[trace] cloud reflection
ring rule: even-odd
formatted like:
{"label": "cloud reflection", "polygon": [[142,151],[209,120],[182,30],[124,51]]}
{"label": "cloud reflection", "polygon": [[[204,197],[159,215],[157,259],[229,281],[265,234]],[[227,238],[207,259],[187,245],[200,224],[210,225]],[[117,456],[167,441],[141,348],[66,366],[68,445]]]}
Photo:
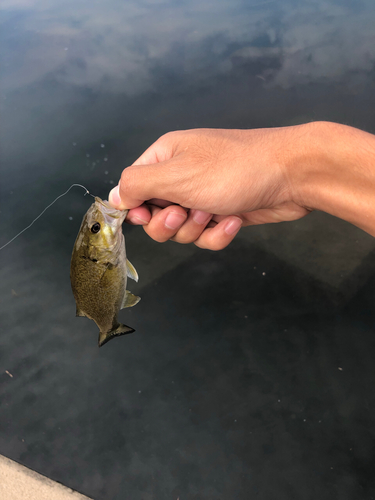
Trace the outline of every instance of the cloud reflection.
{"label": "cloud reflection", "polygon": [[77,2],[37,0],[2,0],[3,14],[3,90],[14,90],[47,78],[52,78],[63,84],[134,95],[154,89],[161,75],[183,82],[195,83],[222,74],[231,74],[239,67],[245,68],[249,75],[260,78],[266,85],[286,87],[313,82],[338,82],[365,81],[375,64],[375,10],[370,0],[352,2],[322,1],[257,1],[247,4],[240,0],[174,2],[170,0],[117,1]]}

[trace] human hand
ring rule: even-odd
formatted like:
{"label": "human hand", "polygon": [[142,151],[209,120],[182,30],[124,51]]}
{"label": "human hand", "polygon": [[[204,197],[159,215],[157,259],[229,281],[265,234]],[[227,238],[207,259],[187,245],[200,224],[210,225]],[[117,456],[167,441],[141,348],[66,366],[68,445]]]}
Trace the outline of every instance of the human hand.
{"label": "human hand", "polygon": [[115,207],[120,209],[129,208],[127,219],[131,224],[142,224],[148,235],[160,243],[169,239],[182,243],[195,243],[198,247],[219,250],[228,245],[242,226],[294,220],[304,216],[310,211],[293,201],[293,184],[290,178],[289,165],[292,151],[296,148],[308,125],[290,127],[248,130],[199,129],[173,132],[164,135],[142,154],[134,164],[123,171],[119,185],[110,192],[109,201]]}

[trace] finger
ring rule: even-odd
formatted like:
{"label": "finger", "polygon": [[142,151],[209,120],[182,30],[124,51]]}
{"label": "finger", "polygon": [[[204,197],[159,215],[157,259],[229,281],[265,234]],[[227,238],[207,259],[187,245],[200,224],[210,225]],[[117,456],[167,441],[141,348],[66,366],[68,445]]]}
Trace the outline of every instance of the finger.
{"label": "finger", "polygon": [[114,207],[121,210],[134,208],[151,199],[157,198],[175,203],[183,205],[184,187],[184,169],[182,169],[180,160],[172,159],[157,164],[145,165],[133,165],[126,168],[122,173],[119,185],[112,189],[109,195],[109,203]]}
{"label": "finger", "polygon": [[151,211],[151,221],[146,225],[144,227],[145,232],[154,240],[160,242],[164,242],[174,237],[174,236],[187,219],[188,215],[185,209],[178,205],[172,205],[166,208],[162,208],[150,205]]}
{"label": "finger", "polygon": [[[163,163],[173,158],[174,154],[178,154],[178,144],[184,131],[175,131],[163,135],[153,144],[135,161],[131,167],[128,167],[123,171],[119,185],[112,189],[109,195],[109,203],[117,209],[134,208],[142,203],[142,202],[155,197],[155,194],[147,195],[150,191],[150,189],[156,193],[157,181],[157,176],[161,180],[160,176],[163,172],[155,169],[155,164]],[[148,167],[147,170],[140,170],[139,167]],[[136,192],[134,188],[138,188],[138,196]],[[150,181],[145,184],[145,180]],[[165,198],[163,195],[158,197]],[[179,200],[170,200],[177,202]],[[163,180],[168,180],[168,177]]]}
{"label": "finger", "polygon": [[235,216],[230,216],[217,223],[215,227],[205,229],[197,240],[193,243],[197,246],[204,249],[216,250],[220,250],[226,247],[234,238],[239,231],[242,225],[242,219]]}
{"label": "finger", "polygon": [[156,206],[161,208],[165,208],[173,204],[164,200],[155,199],[145,203],[140,206],[130,210],[129,211],[126,218],[126,222],[136,225],[143,225],[148,224],[151,219],[151,210],[150,206]]}
{"label": "finger", "polygon": [[145,225],[149,223],[151,219],[151,212],[149,207],[145,204],[130,210],[129,211],[126,218],[126,222],[127,222],[134,225]]}
{"label": "finger", "polygon": [[197,210],[190,210],[188,217],[186,221],[171,239],[176,242],[184,244],[191,243],[197,240],[201,234],[205,229],[210,220],[211,220],[212,214]]}

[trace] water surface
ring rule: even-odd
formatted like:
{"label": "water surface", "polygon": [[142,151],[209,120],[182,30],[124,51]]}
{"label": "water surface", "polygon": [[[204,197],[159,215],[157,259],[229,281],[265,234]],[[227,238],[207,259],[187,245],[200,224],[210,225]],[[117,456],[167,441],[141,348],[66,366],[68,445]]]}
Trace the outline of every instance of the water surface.
{"label": "water surface", "polygon": [[[140,228],[124,227],[129,257],[139,272],[140,282],[128,286],[143,299],[133,310],[123,312],[121,319],[137,330],[133,335],[115,340],[98,351],[96,325],[77,317],[69,281],[69,258],[82,217],[91,201],[78,188],[54,205],[33,227],[1,252],[0,387],[0,453],[96,499],[249,499],[365,499],[375,498],[373,471],[374,445],[374,246],[372,237],[343,222],[319,213],[294,223],[244,229],[229,248],[217,254],[171,243],[160,245],[149,239]],[[0,80],[1,246],[74,182],[83,183],[92,193],[105,198],[125,168],[162,134],[170,130],[203,127],[244,128],[281,126],[316,120],[333,120],[375,132],[375,6],[371,0],[287,1],[90,1],[2,0],[0,23]]]}

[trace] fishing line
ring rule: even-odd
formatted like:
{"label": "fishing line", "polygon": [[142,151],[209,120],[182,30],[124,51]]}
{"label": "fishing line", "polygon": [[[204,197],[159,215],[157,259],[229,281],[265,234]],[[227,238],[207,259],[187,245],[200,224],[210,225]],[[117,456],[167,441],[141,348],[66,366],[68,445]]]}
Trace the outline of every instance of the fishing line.
{"label": "fishing line", "polygon": [[87,189],[87,188],[80,184],[72,184],[68,189],[67,191],[57,197],[33,220],[30,224],[17,234],[9,241],[7,243],[0,247],[0,251],[12,242],[19,236],[33,225],[46,211],[48,209],[57,201],[62,197],[66,195],[73,187],[80,187],[84,189],[86,191],[84,195],[85,196],[88,194],[94,198],[96,197],[90,193]]}

